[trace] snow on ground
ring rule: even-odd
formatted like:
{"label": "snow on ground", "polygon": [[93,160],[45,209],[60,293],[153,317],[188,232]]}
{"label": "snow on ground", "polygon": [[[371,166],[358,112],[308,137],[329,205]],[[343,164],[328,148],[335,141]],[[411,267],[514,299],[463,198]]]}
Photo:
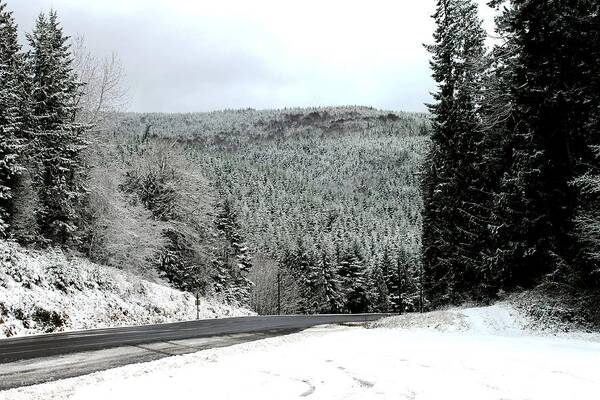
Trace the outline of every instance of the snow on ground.
{"label": "snow on ground", "polygon": [[[195,298],[191,295],[159,284],[146,281],[117,269],[98,265],[80,258],[67,258],[61,251],[30,251],[10,242],[0,241],[0,337],[47,332],[181,321],[196,318]],[[250,311],[226,305],[215,299],[201,299],[200,318],[212,318],[230,316],[251,315]]]}
{"label": "snow on ground", "polygon": [[600,391],[600,342],[562,337],[535,336],[522,329],[523,319],[506,305],[396,317],[377,324],[372,328],[329,326],[315,328],[296,334],[128,366],[75,378],[29,387],[0,392],[0,400],[45,399],[150,399],[181,398],[282,400],[287,399],[438,399],[483,400],[487,399],[596,400]]}

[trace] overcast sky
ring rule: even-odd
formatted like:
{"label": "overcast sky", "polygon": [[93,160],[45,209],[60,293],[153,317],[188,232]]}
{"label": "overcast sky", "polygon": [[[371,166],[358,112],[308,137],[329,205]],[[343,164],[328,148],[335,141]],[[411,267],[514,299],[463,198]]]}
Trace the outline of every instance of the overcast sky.
{"label": "overcast sky", "polygon": [[422,111],[433,87],[428,65],[428,55],[421,43],[430,42],[434,26],[430,16],[434,12],[435,0],[304,0],[300,1],[224,0],[7,0],[22,31],[31,31],[37,13],[53,8],[57,11],[64,28],[69,35],[84,35],[88,45],[99,57],[117,51],[124,65],[130,110],[176,112],[205,111],[229,108],[278,108],[294,106],[364,105],[393,110]]}

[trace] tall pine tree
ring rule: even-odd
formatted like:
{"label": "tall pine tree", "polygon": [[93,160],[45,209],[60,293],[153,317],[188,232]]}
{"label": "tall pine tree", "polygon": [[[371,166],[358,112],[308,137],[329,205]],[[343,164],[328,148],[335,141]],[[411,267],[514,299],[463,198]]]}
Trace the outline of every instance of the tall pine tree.
{"label": "tall pine tree", "polygon": [[17,27],[11,12],[6,9],[5,1],[0,1],[0,238],[8,235],[10,231],[9,226],[15,193],[15,189],[18,185],[18,177],[23,169],[23,161],[22,157],[24,142],[25,119],[23,107],[26,102],[25,83],[25,65],[20,46],[18,42]]}
{"label": "tall pine tree", "polygon": [[81,88],[72,66],[73,59],[68,42],[69,38],[64,35],[55,12],[51,11],[48,16],[41,14],[37,19],[33,33],[27,36],[30,46],[29,61],[33,77],[32,98],[34,141],[37,164],[37,181],[41,206],[37,214],[41,232],[45,237],[55,244],[64,245],[76,244],[79,239],[77,234],[81,208],[85,199],[85,167],[82,155],[85,143],[82,137],[84,127],[75,122],[76,110],[76,102]]}
{"label": "tall pine tree", "polygon": [[365,261],[359,243],[355,240],[342,256],[339,262],[339,274],[342,288],[344,292],[345,306],[346,311],[352,313],[359,313],[368,311],[368,292]]}
{"label": "tall pine tree", "polygon": [[337,274],[336,265],[336,261],[331,246],[325,246],[320,251],[320,259],[316,261],[316,264],[312,272],[311,280],[315,288],[317,304],[316,311],[320,313],[336,313],[341,311],[343,302],[339,279]]}
{"label": "tall pine tree", "polygon": [[423,264],[425,276],[424,286],[432,304],[461,301],[462,294],[470,291],[480,274],[478,259],[480,242],[486,233],[480,219],[480,208],[483,198],[481,177],[477,170],[477,145],[481,139],[480,122],[478,111],[481,95],[480,87],[483,73],[483,65],[485,33],[482,28],[476,4],[470,0],[439,0],[434,18],[437,26],[434,36],[434,44],[425,47],[432,53],[431,66],[434,78],[438,85],[438,91],[433,94],[435,102],[428,106],[434,119],[431,150],[425,159],[423,227]]}
{"label": "tall pine tree", "polygon": [[217,246],[215,250],[215,258],[213,259],[215,290],[220,293],[224,293],[228,301],[234,302],[240,304],[247,304],[249,299],[249,292],[252,284],[247,277],[252,265],[252,261],[250,251],[245,242],[238,221],[238,217],[231,201],[226,197],[218,206],[217,214],[214,221],[217,235]]}

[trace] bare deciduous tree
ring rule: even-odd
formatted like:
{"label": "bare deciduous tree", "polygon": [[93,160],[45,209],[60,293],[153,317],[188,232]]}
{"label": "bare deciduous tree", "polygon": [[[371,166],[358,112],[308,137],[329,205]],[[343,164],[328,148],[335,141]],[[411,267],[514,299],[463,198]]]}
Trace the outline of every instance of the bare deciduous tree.
{"label": "bare deciduous tree", "polygon": [[127,102],[127,90],[123,87],[124,70],[121,62],[116,52],[112,52],[109,56],[100,59],[89,50],[83,36],[74,37],[71,47],[74,59],[73,66],[83,87],[77,104],[79,111],[77,118],[79,122],[93,126],[93,130],[100,130],[105,129],[106,115],[123,109]]}
{"label": "bare deciduous tree", "polygon": [[151,213],[140,204],[136,204],[128,195],[120,191],[118,187],[122,178],[118,167],[95,167],[90,171],[89,218],[87,229],[88,234],[87,249],[88,256],[95,261],[135,273],[151,279],[156,277],[156,273],[153,268],[153,260],[163,248],[166,241],[162,234],[165,225],[161,222],[153,219]]}
{"label": "bare deciduous tree", "polygon": [[254,260],[254,265],[250,272],[249,278],[254,284],[250,298],[250,302],[251,308],[262,315],[275,314],[279,311],[283,314],[290,314],[297,313],[300,307],[301,300],[295,280],[287,270],[278,266],[277,262],[271,259],[264,257],[259,257]]}

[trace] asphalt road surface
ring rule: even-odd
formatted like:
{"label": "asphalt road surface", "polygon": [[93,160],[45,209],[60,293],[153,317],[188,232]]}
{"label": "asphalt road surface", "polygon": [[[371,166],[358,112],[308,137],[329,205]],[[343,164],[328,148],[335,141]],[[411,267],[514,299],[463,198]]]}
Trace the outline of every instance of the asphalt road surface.
{"label": "asphalt road surface", "polygon": [[164,357],[193,352],[209,348],[226,346],[277,335],[292,333],[314,326],[326,324],[361,323],[372,321],[388,316],[390,314],[339,314],[329,315],[257,316],[201,320],[153,325],[100,329],[28,336],[15,338],[0,339],[0,390],[76,376],[132,363],[148,361]]}

